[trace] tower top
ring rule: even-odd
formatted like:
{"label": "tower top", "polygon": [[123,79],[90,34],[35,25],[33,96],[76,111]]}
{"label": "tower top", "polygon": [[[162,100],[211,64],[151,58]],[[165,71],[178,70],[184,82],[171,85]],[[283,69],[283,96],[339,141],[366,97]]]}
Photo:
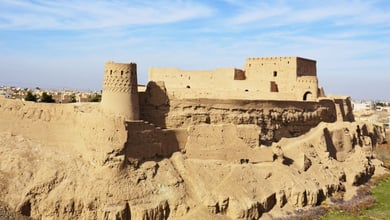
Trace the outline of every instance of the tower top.
{"label": "tower top", "polygon": [[110,61],[105,63],[104,77],[102,95],[102,107],[106,112],[125,117],[128,120],[137,120],[139,117],[139,101],[137,87],[137,68],[136,63],[117,63]]}

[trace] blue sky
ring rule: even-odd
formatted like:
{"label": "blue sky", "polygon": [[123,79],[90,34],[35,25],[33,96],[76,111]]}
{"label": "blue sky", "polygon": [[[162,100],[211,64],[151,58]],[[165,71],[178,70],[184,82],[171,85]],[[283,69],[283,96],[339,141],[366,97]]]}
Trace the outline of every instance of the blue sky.
{"label": "blue sky", "polygon": [[127,1],[86,1],[60,0],[54,1],[32,0],[28,1],[16,0],[0,0],[0,85],[15,85],[27,87],[64,88],[90,90],[101,90],[104,62],[111,60],[117,62],[137,62],[139,83],[147,83],[147,72],[149,67],[175,67],[183,69],[210,69],[222,67],[233,67],[242,68],[247,57],[275,56],[299,56],[317,60],[317,71],[320,84],[324,87],[327,94],[336,94],[349,95],[356,99],[390,99],[390,1],[386,0],[369,1],[339,0],[318,1],[304,0],[275,0],[255,1],[235,0],[145,1],[141,0]]}

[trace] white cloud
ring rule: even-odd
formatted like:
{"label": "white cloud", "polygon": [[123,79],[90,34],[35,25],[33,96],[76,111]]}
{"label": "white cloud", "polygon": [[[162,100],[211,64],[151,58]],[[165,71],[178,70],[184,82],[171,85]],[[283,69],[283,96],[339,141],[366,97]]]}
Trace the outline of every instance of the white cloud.
{"label": "white cloud", "polygon": [[172,1],[154,1],[150,3],[142,1],[134,1],[132,2],[120,1],[48,1],[38,0],[33,2],[20,0],[2,0],[0,3],[0,29],[63,29],[68,30],[91,29],[117,27],[133,25],[145,25],[169,23],[192,19],[207,17],[212,13],[212,9],[204,5],[194,2]]}
{"label": "white cloud", "polygon": [[303,1],[261,1],[260,3],[246,2],[246,4],[227,1],[236,7],[236,15],[234,16],[228,21],[229,25],[234,25],[246,27],[245,25],[251,25],[267,27],[270,26],[284,26],[319,22],[320,21],[324,21],[339,25],[360,24],[379,24],[389,26],[390,13],[386,10],[379,8],[375,5],[376,1],[326,1],[322,2],[318,1],[313,2]]}

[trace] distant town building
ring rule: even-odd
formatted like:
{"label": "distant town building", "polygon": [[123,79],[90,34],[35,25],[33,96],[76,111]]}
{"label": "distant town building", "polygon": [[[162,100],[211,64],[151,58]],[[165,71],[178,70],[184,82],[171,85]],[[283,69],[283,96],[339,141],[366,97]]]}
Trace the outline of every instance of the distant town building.
{"label": "distant town building", "polygon": [[359,111],[364,110],[368,111],[369,110],[373,110],[374,108],[374,102],[372,101],[364,101],[360,102],[352,102],[353,106],[353,111]]}

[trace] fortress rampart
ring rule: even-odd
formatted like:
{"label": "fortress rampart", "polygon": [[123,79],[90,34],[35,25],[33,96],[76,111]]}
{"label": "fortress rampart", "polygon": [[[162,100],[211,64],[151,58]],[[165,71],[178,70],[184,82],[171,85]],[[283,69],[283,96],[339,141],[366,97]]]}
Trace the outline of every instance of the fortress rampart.
{"label": "fortress rampart", "polygon": [[[251,140],[251,146],[270,145],[284,137],[294,137],[302,135],[322,122],[353,121],[349,98],[318,98],[318,83],[316,75],[315,61],[294,57],[283,57],[281,58],[248,58],[243,69],[227,68],[210,71],[181,71],[177,69],[151,69],[150,74],[151,79],[145,92],[137,92],[137,68],[135,63],[124,64],[111,62],[105,63],[102,100],[100,104],[75,105],[71,104],[55,105],[7,100],[1,100],[0,109],[3,119],[0,129],[23,133],[34,140],[42,140],[51,145],[60,145],[87,153],[92,161],[106,162],[130,158],[143,160],[156,157],[166,157],[176,151],[186,149],[189,129],[194,126],[221,126],[228,124],[240,127],[240,134],[249,133],[251,137],[243,137]],[[249,87],[248,91],[242,90]],[[277,92],[271,90],[276,88]]]}
{"label": "fortress rampart", "polygon": [[315,102],[268,100],[252,100],[192,99],[170,99],[167,94],[163,83],[158,84],[153,82],[150,82],[145,93],[140,93],[141,117],[143,120],[148,121],[162,128],[168,128],[185,129],[191,126],[202,125],[221,125],[225,124],[242,125],[256,125],[259,129],[258,134],[259,140],[258,144],[263,144],[268,145],[279,140],[284,137],[295,137],[304,134],[321,122],[325,122],[332,123],[338,120],[343,121],[353,121],[352,109],[350,101],[348,97],[340,97],[322,98]]}
{"label": "fortress rampart", "polygon": [[224,68],[206,71],[190,71],[172,68],[150,68],[149,73],[149,81],[163,81],[166,87],[167,93],[170,98],[181,99],[201,98],[218,99],[234,99],[257,100],[274,100],[313,101],[319,97],[316,67],[316,61],[298,57],[271,57],[267,58],[248,58],[243,69],[229,68]]}
{"label": "fortress rampart", "polygon": [[367,181],[382,164],[373,159],[372,147],[384,141],[384,131],[380,126],[354,121],[350,99],[346,97],[321,97],[324,93],[318,86],[314,61],[293,57],[249,58],[243,70],[231,68],[212,71],[178,72],[174,69],[167,69],[166,74],[158,71],[155,80],[148,83],[146,90],[137,91],[136,64],[106,63],[104,72],[103,99],[101,103],[84,103],[50,104],[0,98],[1,170],[0,174],[1,202],[6,201],[8,206],[25,216],[37,219],[202,219],[226,218],[231,219],[258,219],[264,216],[272,219],[279,210],[285,213],[308,206],[318,205],[335,192],[344,192]]}
{"label": "fortress rampart", "polygon": [[66,151],[75,152],[83,156],[83,158],[95,164],[100,164],[105,160],[110,152],[117,151],[122,149],[127,140],[127,131],[122,117],[108,117],[100,111],[99,103],[90,103],[81,105],[73,104],[51,104],[43,103],[25,102],[18,100],[0,99],[0,131],[10,132],[11,135],[23,134],[23,136],[42,144]]}

